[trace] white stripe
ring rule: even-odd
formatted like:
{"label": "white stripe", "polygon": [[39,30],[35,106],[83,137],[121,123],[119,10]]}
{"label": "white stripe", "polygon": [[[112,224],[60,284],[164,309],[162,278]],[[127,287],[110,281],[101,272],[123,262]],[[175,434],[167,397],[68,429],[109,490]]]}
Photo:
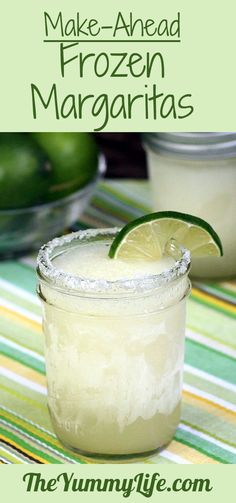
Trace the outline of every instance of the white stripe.
{"label": "white stripe", "polygon": [[4,344],[30,356],[31,356],[39,361],[43,362],[43,364],[45,360],[43,356],[35,352],[34,351],[24,347],[2,336],[0,336],[0,344],[1,342]]}
{"label": "white stripe", "polygon": [[229,402],[215,396],[209,393],[203,391],[198,388],[195,387],[187,384],[184,384],[183,388],[184,390],[202,398],[204,398],[231,411],[236,413],[236,406],[233,404]]}
{"label": "white stripe", "polygon": [[0,306],[4,307],[14,312],[22,315],[27,318],[40,324],[41,324],[41,316],[35,314],[24,308],[17,305],[16,304],[6,300],[1,297],[0,298]]}
{"label": "white stripe", "polygon": [[190,461],[186,460],[180,456],[176,454],[172,453],[171,452],[167,450],[163,450],[160,454],[161,456],[174,462],[180,464],[193,464]]}
{"label": "white stripe", "polygon": [[39,384],[34,382],[11,371],[7,369],[3,368],[1,368],[1,374],[7,378],[32,390],[41,394],[46,395],[47,395],[47,391],[45,386]]}
{"label": "white stripe", "polygon": [[236,448],[233,447],[223,442],[218,440],[211,436],[193,428],[189,426],[182,423],[181,423],[179,427],[181,429],[190,433],[218,446],[223,449],[228,451],[236,455]]}
{"label": "white stripe", "polygon": [[17,296],[26,300],[35,305],[40,305],[40,302],[37,296],[19,287],[5,280],[0,278],[0,287]]}
{"label": "white stripe", "polygon": [[236,387],[235,385],[231,383],[206,372],[198,369],[187,364],[184,365],[184,370],[188,373],[190,373],[201,378],[219,386],[234,392],[236,393]]}
{"label": "white stripe", "polygon": [[236,358],[236,350],[227,346],[220,342],[212,340],[213,339],[208,338],[205,336],[187,328],[186,330],[186,334],[187,338],[188,338],[195,341],[212,348],[227,355],[231,356],[235,358]]}

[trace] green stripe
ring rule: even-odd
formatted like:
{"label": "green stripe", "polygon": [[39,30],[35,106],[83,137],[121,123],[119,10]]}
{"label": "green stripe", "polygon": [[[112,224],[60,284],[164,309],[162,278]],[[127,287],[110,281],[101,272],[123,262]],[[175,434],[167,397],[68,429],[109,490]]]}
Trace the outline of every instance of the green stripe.
{"label": "green stripe", "polygon": [[37,396],[42,402],[37,402],[28,396],[23,396],[21,392],[18,385],[17,392],[13,393],[12,394],[12,390],[5,385],[4,390],[1,386],[2,403],[2,407],[16,411],[15,413],[25,418],[25,422],[26,421],[32,422],[37,425],[39,424],[38,428],[44,429],[52,434],[53,429],[51,423],[49,414],[46,403],[46,396],[43,396],[43,402],[41,396]]}
{"label": "green stripe", "polygon": [[3,355],[8,357],[38,372],[43,375],[45,375],[45,364],[32,356],[27,354],[22,351],[21,351],[17,349],[6,345],[8,344],[0,343],[0,351]]}
{"label": "green stripe", "polygon": [[59,461],[54,459],[54,458],[34,447],[27,442],[22,439],[11,432],[2,427],[0,427],[0,433],[14,442],[18,445],[23,449],[25,449],[31,453],[33,457],[33,455],[39,456],[42,460],[48,461],[50,463],[54,464],[58,463],[63,464]]}
{"label": "green stripe", "polygon": [[[9,447],[11,446],[4,444],[0,439],[0,457],[8,461],[12,464],[24,464],[26,463],[26,459],[23,455],[18,452],[17,453],[13,451],[14,450]],[[4,445],[4,449],[2,448],[1,447],[1,443],[3,447]]]}
{"label": "green stripe", "polygon": [[187,338],[186,343],[185,361],[194,367],[195,367],[208,373],[225,380],[235,385],[236,383],[235,360],[229,356],[219,352],[212,348],[207,347],[195,341],[188,339]]}
{"label": "green stripe", "polygon": [[[59,456],[62,455],[64,461],[62,462],[68,462],[70,459],[78,462],[82,464],[84,462],[80,460],[78,456],[70,455],[72,454],[66,451],[58,445],[52,444],[47,438],[47,440],[43,437],[41,437],[28,428],[26,428],[21,425],[20,425],[15,421],[13,419],[5,418],[4,415],[0,415],[0,419],[2,419],[7,422],[10,426],[16,427],[23,433],[25,433],[31,436],[33,441],[33,439],[37,441],[37,440],[43,443],[45,447],[49,447],[55,451],[55,455]],[[50,435],[45,433],[45,435],[49,436]]]}
{"label": "green stripe", "polygon": [[[24,352],[24,350],[34,351],[38,356],[43,357],[44,355],[42,349],[40,352],[36,349],[32,349],[31,347],[27,346],[20,340],[14,339],[8,336],[7,335],[7,339],[0,331],[1,338],[2,336],[5,340],[5,344],[8,345],[8,341],[14,343],[15,343],[21,347],[22,352]],[[35,356],[36,360],[38,359]]]}
{"label": "green stripe", "polygon": [[231,447],[236,448],[236,443],[228,442],[227,442],[223,439],[217,435],[213,433],[210,433],[206,430],[202,428],[195,426],[188,422],[182,420],[182,423],[198,431],[199,432],[203,433],[207,435],[208,435],[214,439],[218,441],[226,444],[230,446]]}
{"label": "green stripe", "polygon": [[232,420],[226,420],[224,414],[219,414],[215,415],[214,410],[210,411],[200,407],[199,404],[193,403],[190,404],[186,398],[184,397],[183,401],[181,421],[191,424],[196,429],[201,428],[205,430],[207,434],[212,435],[220,435],[224,442],[230,444],[235,442],[235,419],[232,415]]}
{"label": "green stripe", "polygon": [[58,453],[57,454],[54,450],[51,454],[50,449],[44,442],[38,442],[29,435],[17,427],[13,426],[8,422],[5,420],[0,420],[0,424],[2,424],[2,427],[5,428],[6,432],[8,432],[7,438],[10,442],[10,434],[15,435],[21,440],[24,441],[31,447],[31,446],[36,448],[39,449],[43,456],[44,455],[52,455],[54,459],[54,463],[59,462],[65,462],[64,458],[63,461],[61,457]]}
{"label": "green stripe", "polygon": [[183,430],[178,429],[175,436],[176,440],[212,458],[224,464],[230,464],[236,463],[236,456],[220,447],[215,444],[211,443],[208,441],[199,437],[197,437],[191,433]]}
{"label": "green stripe", "polygon": [[[31,423],[25,418],[18,418],[14,412],[8,412],[1,408],[5,421],[10,422],[14,426],[16,426],[21,429],[25,432],[39,440],[47,444],[52,448],[61,453],[66,457],[72,460],[80,462],[82,464],[86,462],[80,460],[79,455],[74,454],[66,449],[61,447],[57,438],[48,431],[42,431],[35,423],[31,422]],[[39,436],[41,432],[48,437],[48,440],[44,440],[46,439]],[[50,437],[55,439],[57,445],[50,443]],[[5,417],[4,414],[11,415],[11,419]],[[26,426],[25,427],[20,424],[17,421],[23,422]],[[31,428],[34,428],[38,433],[33,432]]]}
{"label": "green stripe", "polygon": [[36,278],[36,274],[33,268],[30,268],[24,264],[19,262],[8,261],[0,263],[0,277],[10,282],[15,285],[17,285],[23,288],[27,291],[31,293],[35,293]]}

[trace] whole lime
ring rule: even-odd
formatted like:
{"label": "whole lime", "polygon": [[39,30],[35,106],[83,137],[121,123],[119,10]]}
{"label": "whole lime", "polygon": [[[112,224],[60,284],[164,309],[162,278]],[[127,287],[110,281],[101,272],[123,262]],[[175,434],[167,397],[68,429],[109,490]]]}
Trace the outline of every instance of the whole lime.
{"label": "whole lime", "polygon": [[0,136],[0,209],[23,208],[42,203],[44,195],[48,190],[49,179],[48,164],[47,157],[28,134],[18,133],[2,133]]}
{"label": "whole lime", "polygon": [[43,132],[39,133],[32,133],[32,136],[35,141],[43,150],[49,159],[50,165],[50,185],[46,196],[47,200],[52,200],[64,197],[83,187],[96,176],[98,163],[98,152],[97,147],[92,135],[85,133],[60,133],[62,132],[46,133]]}

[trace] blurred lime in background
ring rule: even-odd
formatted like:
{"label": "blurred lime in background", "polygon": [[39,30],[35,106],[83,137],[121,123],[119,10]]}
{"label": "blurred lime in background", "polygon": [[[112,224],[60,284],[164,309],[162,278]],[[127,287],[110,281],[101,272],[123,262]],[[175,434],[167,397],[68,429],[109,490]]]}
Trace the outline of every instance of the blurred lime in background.
{"label": "blurred lime in background", "polygon": [[34,133],[33,136],[37,144],[48,157],[49,161],[50,178],[50,182],[47,195],[47,200],[54,200],[63,197],[84,186],[94,177],[97,171],[98,155],[96,144],[92,136],[86,133]]}
{"label": "blurred lime in background", "polygon": [[62,198],[85,186],[97,175],[98,153],[95,141],[92,136],[86,133],[1,133],[0,138],[0,189],[1,193],[0,204],[0,209],[23,208],[45,203]]}
{"label": "blurred lime in background", "polygon": [[43,151],[32,140],[30,136],[26,136],[22,134],[1,134],[0,139],[0,208],[3,209],[27,207],[33,205],[36,201],[40,201],[44,197],[44,193],[48,190],[48,173],[46,167],[47,160]]}

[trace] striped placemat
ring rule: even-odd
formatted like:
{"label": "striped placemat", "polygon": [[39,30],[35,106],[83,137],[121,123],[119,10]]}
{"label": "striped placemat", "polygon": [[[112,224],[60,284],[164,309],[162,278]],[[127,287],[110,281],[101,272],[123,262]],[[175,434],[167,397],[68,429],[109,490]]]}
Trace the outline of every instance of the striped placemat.
{"label": "striped placemat", "polygon": [[[182,419],[174,439],[168,447],[159,454],[143,460],[147,463],[236,463],[236,282],[229,282],[216,283],[195,283],[188,304]],[[34,268],[34,256],[19,260],[0,263],[0,307],[1,371],[0,428],[1,437],[0,458],[2,463],[83,463],[89,462],[61,446],[53,432],[46,404],[46,387],[40,305],[35,293],[36,278]],[[91,204],[75,228],[110,226],[119,225],[148,211],[149,196],[148,183],[141,181],[107,181],[100,184]]]}

